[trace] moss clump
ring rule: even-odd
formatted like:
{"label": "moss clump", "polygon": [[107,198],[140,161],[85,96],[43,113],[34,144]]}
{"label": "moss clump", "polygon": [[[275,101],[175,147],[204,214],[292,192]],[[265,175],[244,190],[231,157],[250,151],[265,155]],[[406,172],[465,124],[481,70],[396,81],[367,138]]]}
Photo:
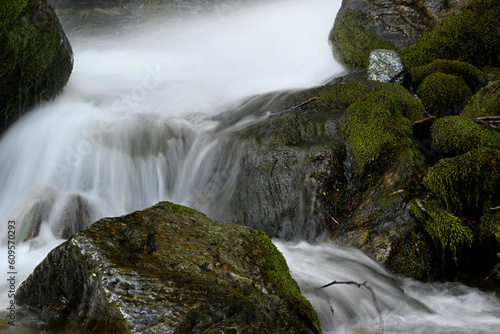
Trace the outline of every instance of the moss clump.
{"label": "moss clump", "polygon": [[359,82],[345,82],[326,87],[322,89],[319,93],[319,98],[316,103],[332,109],[340,109],[344,110],[351,104],[366,94],[372,91],[369,86],[365,83]]}
{"label": "moss clump", "polygon": [[461,219],[456,216],[449,211],[442,208],[439,202],[435,200],[429,202],[424,205],[416,200],[413,200],[410,204],[410,209],[413,215],[424,225],[425,229],[434,241],[442,246],[443,250],[448,247],[452,250],[452,251],[457,262],[457,250],[465,245],[471,247],[474,238],[471,230],[462,223]]}
{"label": "moss clump", "polygon": [[312,320],[316,324],[318,328],[321,328],[319,317],[309,301],[301,294],[300,289],[295,280],[291,277],[289,269],[285,259],[281,253],[276,247],[265,233],[261,231],[257,231],[255,235],[255,239],[265,251],[265,258],[269,259],[267,263],[267,270],[264,274],[282,291],[287,294],[293,304],[298,305],[299,308],[307,314],[311,315]]}
{"label": "moss clump", "polygon": [[428,175],[424,179],[423,183],[426,188],[433,192],[446,210],[457,214],[461,214],[473,216],[481,216],[489,211],[497,199],[500,186],[500,151],[487,148],[478,148],[460,156],[443,159],[429,169]]}
{"label": "moss clump", "polygon": [[483,88],[475,95],[471,98],[469,102],[463,110],[461,115],[465,117],[474,118],[486,116],[500,116],[500,81],[496,81],[489,84],[489,85]]}
{"label": "moss clump", "polygon": [[410,92],[400,85],[388,83],[374,83],[371,87],[376,90],[363,96],[360,101],[374,102],[386,109],[393,115],[398,117],[401,116],[408,118],[412,122],[426,117],[425,109],[420,102],[412,96]]}
{"label": "moss clump", "polygon": [[469,63],[479,68],[490,65],[498,67],[500,63],[500,28],[500,2],[489,0],[471,0],[467,6],[458,14],[442,20],[436,28],[424,36],[419,43],[403,49],[400,51],[404,58],[406,63],[410,68],[427,64],[437,59],[453,59]]}
{"label": "moss clump", "polygon": [[398,243],[395,247],[396,251],[392,251],[387,263],[387,267],[397,274],[418,279],[424,279],[429,276],[432,268],[433,260],[432,248],[431,246],[432,242],[427,237],[424,232],[414,231],[409,233],[403,238]]}
{"label": "moss clump", "polygon": [[48,100],[59,94],[69,78],[73,66],[72,61],[71,48],[60,41],[66,41],[53,10],[44,1],[38,0],[31,1],[3,1],[0,10],[0,76],[2,83],[2,88],[0,92],[0,106],[2,122],[6,124],[11,122],[16,117],[39,100]]}
{"label": "moss clump", "polygon": [[491,129],[476,123],[472,120],[461,116],[447,116],[436,121],[431,128],[431,135],[433,139],[434,147],[439,155],[449,157],[459,155],[480,147],[487,147],[500,149],[500,134]]}
{"label": "moss clump", "polygon": [[168,209],[173,213],[184,215],[203,216],[207,216],[206,215],[194,209],[184,206],[176,204],[167,201],[163,201],[158,203],[160,205]]}
{"label": "moss clump", "polygon": [[367,172],[383,169],[388,161],[393,155],[396,149],[404,137],[410,137],[412,132],[411,123],[405,118],[398,115],[394,115],[388,110],[379,104],[374,102],[364,101],[357,101],[350,106],[346,111],[343,117],[343,133],[346,135],[348,143],[354,157],[354,161],[360,174]]}
{"label": "moss clump", "polygon": [[366,30],[365,26],[367,19],[366,14],[359,11],[352,11],[345,13],[339,13],[336,18],[334,26],[329,35],[329,39],[332,43],[335,58],[344,63],[349,67],[356,70],[366,70],[368,66],[370,52],[377,49],[386,49],[395,50],[397,49],[393,42],[380,40],[372,33]]}
{"label": "moss clump", "polygon": [[480,224],[481,232],[481,236],[486,238],[492,236],[500,245],[500,212],[497,208],[496,212],[491,211],[486,213],[481,219],[481,226]]}
{"label": "moss clump", "polygon": [[426,109],[429,113],[437,117],[441,117],[453,114],[458,114],[472,95],[472,92],[462,79],[462,78],[452,75],[438,72],[427,76],[419,87],[417,93]]}
{"label": "moss clump", "polygon": [[409,72],[415,88],[418,88],[425,78],[431,74],[436,72],[449,74],[461,77],[470,89],[472,91],[477,91],[480,87],[485,85],[486,83],[485,73],[470,64],[456,60],[448,60],[438,59],[426,65],[411,68]]}

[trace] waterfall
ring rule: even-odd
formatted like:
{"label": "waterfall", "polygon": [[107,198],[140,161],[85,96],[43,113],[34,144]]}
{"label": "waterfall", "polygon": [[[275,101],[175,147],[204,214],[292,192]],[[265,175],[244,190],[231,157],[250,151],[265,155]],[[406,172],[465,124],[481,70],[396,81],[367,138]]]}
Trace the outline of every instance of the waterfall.
{"label": "waterfall", "polygon": [[[117,216],[148,207],[163,199],[190,206],[214,216],[231,195],[238,169],[238,147],[232,147],[228,134],[266,120],[265,109],[256,114],[240,115],[225,125],[218,116],[234,109],[245,99],[270,92],[313,87],[326,82],[344,70],[333,59],[326,38],[341,0],[281,0],[240,7],[229,13],[220,13],[147,27],[126,36],[71,39],[75,55],[74,71],[62,95],[53,101],[41,104],[9,128],[0,140],[0,210],[2,239],[0,245],[1,269],[4,274],[8,272],[6,239],[8,221],[15,221],[18,247],[15,269],[18,283],[25,279],[50,250],[76,231],[104,216]],[[381,304],[386,332],[455,332],[467,327],[459,326],[466,320],[484,332],[499,325],[499,317],[491,311],[500,304],[496,297],[462,287],[443,287],[439,294],[447,302],[439,306],[439,298],[431,299],[442,286],[420,284],[410,280],[397,280],[360,252],[327,244],[291,244],[275,240],[288,260],[293,275],[320,314],[325,332],[339,333],[352,327],[378,329],[378,319],[369,295],[357,288],[334,287],[318,292],[317,286],[336,280],[370,281]],[[480,305],[481,317],[466,307],[450,309],[446,306],[464,301]],[[8,284],[3,279],[0,284],[0,305],[7,305]],[[459,327],[440,327],[441,321],[456,321]],[[436,323],[436,327],[422,327],[422,321]],[[452,312],[464,312],[467,316],[452,316]]]}

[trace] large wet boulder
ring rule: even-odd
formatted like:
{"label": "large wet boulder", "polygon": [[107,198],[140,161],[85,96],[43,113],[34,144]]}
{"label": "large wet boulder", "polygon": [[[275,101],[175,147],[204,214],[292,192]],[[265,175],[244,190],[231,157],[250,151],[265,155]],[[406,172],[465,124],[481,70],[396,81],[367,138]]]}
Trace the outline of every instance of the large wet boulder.
{"label": "large wet boulder", "polygon": [[427,8],[424,1],[418,0],[401,1],[397,0],[378,1],[364,0],[344,0],[336,17],[334,25],[330,33],[329,39],[332,44],[335,57],[350,68],[359,70],[367,68],[369,55],[372,50],[381,49],[395,49],[409,46],[417,43],[422,36],[436,25],[437,21]]}
{"label": "large wet boulder", "polygon": [[45,0],[30,0],[28,1],[2,1],[0,8],[0,79],[2,86],[0,93],[1,127],[7,126],[36,103],[45,100],[50,100],[60,93],[68,80],[73,66],[72,49],[55,13]]}
{"label": "large wet boulder", "polygon": [[79,329],[86,333],[165,333],[169,332],[182,333],[227,333],[319,333],[319,320],[310,303],[301,295],[297,284],[291,277],[285,259],[264,233],[250,228],[215,221],[192,209],[167,202],[161,202],[153,207],[118,218],[103,218],[54,249],[19,288],[16,295],[18,305],[33,311],[49,326],[56,323]]}
{"label": "large wet boulder", "polygon": [[405,76],[407,75],[407,69],[403,59],[399,53],[393,50],[375,50],[370,53],[367,75],[369,80],[402,84],[404,83]]}

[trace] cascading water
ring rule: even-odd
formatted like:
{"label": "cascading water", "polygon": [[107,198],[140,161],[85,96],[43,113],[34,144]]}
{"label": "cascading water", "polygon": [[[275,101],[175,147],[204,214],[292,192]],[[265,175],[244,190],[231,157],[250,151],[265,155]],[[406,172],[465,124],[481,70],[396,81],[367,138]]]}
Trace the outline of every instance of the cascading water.
{"label": "cascading water", "polygon": [[[223,127],[215,116],[233,108],[243,99],[272,91],[311,87],[324,83],[344,70],[333,61],[326,39],[341,1],[315,0],[288,0],[248,6],[227,14],[219,14],[142,30],[128,37],[116,38],[71,39],[75,55],[75,67],[69,83],[60,97],[38,107],[11,127],[0,142],[0,216],[3,221],[15,221],[18,245],[16,262],[17,284],[23,280],[51,249],[77,230],[104,216],[116,216],[147,207],[163,199],[194,207],[217,217],[217,202],[223,202],[230,197],[238,171],[238,147],[229,149],[227,134],[266,120],[266,115],[246,115]],[[341,332],[353,327],[378,329],[378,319],[370,295],[358,288],[332,287],[322,291],[316,288],[333,280],[369,281],[381,304],[386,332],[455,332],[463,329],[464,318],[471,323],[470,332],[486,333],[500,324],[500,317],[491,312],[499,306],[498,298],[462,287],[445,287],[441,293],[443,305],[435,297],[436,285],[424,285],[408,280],[399,282],[361,253],[331,245],[288,244],[276,241],[287,258],[294,276],[319,312],[325,332]],[[0,284],[0,305],[7,306],[9,285],[3,279]],[[8,224],[2,224],[2,258],[7,259],[6,238]],[[475,307],[449,308],[448,304],[460,304],[465,299]],[[6,259],[0,268],[5,273],[10,271]],[[485,311],[482,317],[476,317],[479,309]]]}

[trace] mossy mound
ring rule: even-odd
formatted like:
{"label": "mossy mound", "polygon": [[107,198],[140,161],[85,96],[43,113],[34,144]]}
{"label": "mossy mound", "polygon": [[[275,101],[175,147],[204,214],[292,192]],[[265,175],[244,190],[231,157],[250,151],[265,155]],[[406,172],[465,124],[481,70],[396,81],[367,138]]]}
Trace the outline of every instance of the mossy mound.
{"label": "mossy mound", "polygon": [[389,110],[392,114],[406,117],[413,122],[426,116],[425,110],[422,105],[411,93],[402,86],[397,84],[372,81],[367,81],[363,82],[346,82],[329,85],[315,90],[308,95],[315,94],[319,97],[314,103],[314,107],[328,112],[335,111],[344,111],[353,103],[359,100],[374,102],[380,104]]}
{"label": "mossy mound", "polygon": [[496,81],[490,83],[471,98],[469,102],[462,111],[461,116],[470,118],[474,118],[486,116],[500,116],[500,81]]}
{"label": "mossy mound", "polygon": [[427,175],[424,179],[423,183],[425,187],[435,194],[439,201],[446,210],[458,215],[480,216],[489,212],[491,207],[495,205],[499,205],[500,185],[500,151],[488,148],[478,148],[457,157],[443,159],[430,168]]}
{"label": "mossy mound", "polygon": [[393,114],[379,103],[367,101],[357,101],[348,108],[342,118],[342,129],[347,139],[348,145],[353,155],[356,168],[360,174],[367,173],[371,173],[371,171],[382,170],[386,167],[387,161],[392,157],[398,146],[404,138],[411,137],[412,131],[409,120],[397,114]]}
{"label": "mossy mound", "polygon": [[411,68],[427,64],[437,59],[459,60],[481,68],[488,66],[500,67],[500,2],[493,0],[471,0],[465,8],[458,14],[442,20],[436,28],[425,35],[419,43],[400,50],[407,65]]}
{"label": "mossy mound", "polygon": [[30,309],[48,326],[59,323],[72,325],[87,333],[211,333],[230,332],[253,333],[271,332],[276,333],[320,333],[319,319],[311,305],[301,294],[298,285],[291,277],[285,259],[264,233],[250,228],[215,221],[191,209],[170,203],[162,202],[150,208],[120,217],[102,219],[72,237],[49,253],[28,279],[23,282],[16,294],[16,304]]}
{"label": "mossy mound", "polygon": [[424,226],[426,231],[431,237],[435,243],[440,244],[443,250],[448,247],[450,248],[454,255],[455,260],[457,260],[457,251],[464,246],[471,247],[474,239],[474,236],[470,228],[463,224],[462,220],[446,209],[443,209],[439,202],[435,200],[428,202],[424,204],[417,200],[413,200],[410,204],[410,209],[412,213]]}
{"label": "mossy mound", "polygon": [[35,103],[42,100],[50,100],[60,93],[67,82],[73,68],[72,50],[53,10],[44,0],[26,0],[22,1],[2,1],[0,8],[0,77],[2,84],[0,95],[1,124],[5,126],[12,122],[17,116],[24,112]]}
{"label": "mossy mound", "polygon": [[431,134],[436,151],[439,156],[450,157],[463,154],[474,149],[482,147],[487,147],[496,149],[500,149],[500,134],[492,129],[476,123],[472,120],[468,118],[460,116],[448,116],[439,119],[431,126]]}
{"label": "mossy mound", "polygon": [[329,35],[329,39],[332,43],[333,50],[335,58],[349,67],[355,70],[363,70],[368,68],[369,56],[371,51],[378,49],[396,50],[397,48],[393,42],[381,40],[376,37],[374,33],[367,30],[366,25],[368,18],[367,14],[360,11],[348,11],[346,12],[339,12],[336,17],[334,26]]}
{"label": "mossy mound", "polygon": [[486,85],[486,74],[470,64],[456,60],[449,60],[437,59],[426,65],[414,67],[409,72],[414,88],[418,88],[425,78],[431,74],[438,72],[454,75],[462,78],[472,92],[476,92],[482,86]]}
{"label": "mossy mound", "polygon": [[437,117],[441,117],[460,113],[460,112],[472,95],[470,88],[466,84],[463,79],[458,76],[437,72],[426,77],[417,90],[417,94],[421,99],[424,106],[429,113]]}

